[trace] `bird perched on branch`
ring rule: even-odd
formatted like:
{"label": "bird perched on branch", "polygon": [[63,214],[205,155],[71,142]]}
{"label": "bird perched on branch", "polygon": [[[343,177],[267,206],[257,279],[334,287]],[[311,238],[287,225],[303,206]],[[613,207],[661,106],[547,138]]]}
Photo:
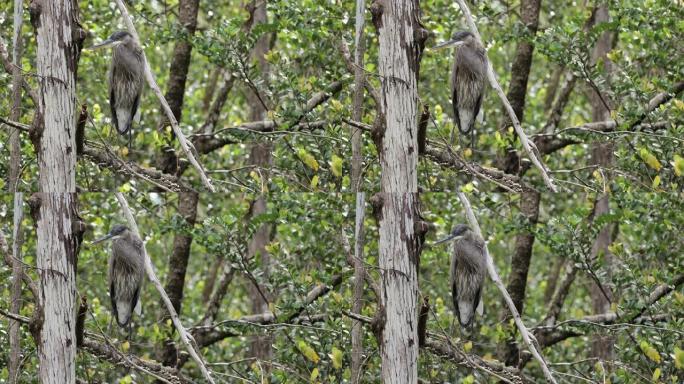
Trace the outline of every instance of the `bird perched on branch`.
{"label": "bird perched on branch", "polygon": [[130,149],[132,138],[132,129],[133,121],[139,118],[138,109],[144,82],[144,61],[142,48],[136,42],[132,35],[125,31],[116,31],[108,39],[90,49],[97,49],[111,46],[113,51],[109,76],[110,104],[113,125],[119,134],[124,135],[128,132]]}
{"label": "bird perched on branch", "polygon": [[454,308],[461,327],[470,327],[476,312],[481,316],[483,312],[482,292],[486,271],[486,261],[484,251],[484,241],[465,224],[457,224],[449,236],[435,243],[434,245],[453,240],[453,248],[450,269],[450,281]]}
{"label": "bird perched on branch", "polygon": [[[437,45],[432,49],[439,49],[449,47],[459,47],[454,54],[454,60],[451,78],[451,91],[454,116],[459,130],[463,135],[471,133],[471,148],[474,143],[474,126],[481,107],[487,74],[487,61],[484,48],[473,34],[467,31],[459,31],[454,34],[450,40]],[[450,142],[454,142],[454,132],[452,131]]]}
{"label": "bird perched on branch", "polygon": [[139,299],[144,277],[145,264],[142,240],[125,226],[117,224],[113,226],[108,234],[96,240],[91,244],[95,244],[112,239],[111,254],[109,261],[109,280],[110,296],[113,314],[119,326],[128,328],[130,337],[131,329],[130,324],[132,313],[141,314],[141,304]]}

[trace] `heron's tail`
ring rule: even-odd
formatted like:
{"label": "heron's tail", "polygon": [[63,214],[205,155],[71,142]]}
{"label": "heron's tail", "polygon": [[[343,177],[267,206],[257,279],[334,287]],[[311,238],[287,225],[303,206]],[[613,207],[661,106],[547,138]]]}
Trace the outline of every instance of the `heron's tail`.
{"label": "heron's tail", "polygon": [[117,119],[117,124],[116,128],[118,132],[122,135],[127,133],[131,129],[133,120],[133,116],[131,116],[131,110],[128,108],[118,107],[115,111]]}
{"label": "heron's tail", "polygon": [[130,301],[126,300],[118,300],[116,304],[117,314],[116,312],[117,318],[117,322],[119,326],[124,327],[128,324],[131,318],[132,310]]}

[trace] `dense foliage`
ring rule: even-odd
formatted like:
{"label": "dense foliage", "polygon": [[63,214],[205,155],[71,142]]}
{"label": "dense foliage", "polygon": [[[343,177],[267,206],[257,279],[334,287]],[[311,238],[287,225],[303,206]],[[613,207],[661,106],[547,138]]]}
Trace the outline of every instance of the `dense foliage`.
{"label": "dense foliage", "polygon": [[[515,330],[499,292],[491,283],[484,289],[485,314],[471,334],[462,334],[454,323],[448,280],[449,246],[428,246],[465,218],[455,190],[468,193],[502,279],[507,283],[518,234],[532,233],[535,239],[526,287],[523,320],[531,329],[542,325],[553,293],[569,269],[578,274],[562,304],[557,330],[573,334],[542,350],[559,382],[680,383],[684,380],[684,293],[681,282],[654,304],[647,299],[661,284],[671,284],[684,273],[684,145],[684,99],[681,93],[649,112],[649,101],[684,80],[684,8],[681,3],[665,0],[572,3],[542,0],[538,34],[531,36],[520,20],[519,2],[477,1],[471,7],[501,85],[506,90],[517,45],[525,40],[535,45],[522,123],[531,140],[547,136],[567,143],[541,156],[562,193],[550,194],[534,167],[517,180],[541,191],[538,223],[530,225],[521,212],[521,194],[503,192],[500,185],[472,172],[422,155],[418,171],[422,217],[432,224],[420,260],[420,292],[431,301],[427,331],[440,337],[447,335],[463,350],[492,362]],[[212,134],[226,144],[198,158],[221,193],[200,193],[197,224],[190,228],[178,212],[178,195],[158,193],[157,186],[138,176],[118,172],[85,156],[78,159],[77,183],[86,191],[125,191],[161,282],[165,282],[176,233],[193,236],[180,319],[188,326],[198,326],[206,313],[213,268],[235,273],[214,322],[227,336],[200,351],[220,382],[350,382],[352,272],[343,235],[353,244],[355,195],[350,194],[351,147],[346,119],[350,119],[354,81],[338,46],[345,40],[353,51],[354,1],[268,0],[268,21],[247,32],[243,26],[250,15],[241,2],[201,0],[197,34],[189,37],[177,21],[178,1],[131,1],[130,8],[156,78],[164,90],[169,77],[168,67],[175,42],[186,38],[193,46],[181,121],[185,135],[201,134],[216,92],[231,78],[234,82]],[[148,283],[142,295],[143,315],[136,321],[132,341],[125,342],[125,331],[108,327],[111,314],[106,279],[108,246],[92,246],[88,243],[124,221],[115,198],[107,193],[79,193],[79,214],[89,226],[78,259],[78,294],[89,302],[85,330],[95,339],[110,338],[122,351],[155,360],[169,336],[176,339],[156,290]],[[440,152],[453,151],[459,159],[490,168],[501,167],[510,148],[521,149],[498,97],[490,88],[483,103],[484,123],[479,125],[474,150],[466,139],[447,149],[452,124],[449,81],[452,59],[450,51],[424,51],[419,78],[420,103],[431,107],[428,144]],[[78,72],[78,102],[88,106],[87,145],[150,168],[170,146],[182,153],[167,129],[157,129],[162,116],[158,100],[146,89],[132,147],[112,129],[105,84],[111,51],[82,51]],[[463,366],[452,359],[421,349],[419,375],[426,382],[495,382],[497,378]],[[108,0],[80,1],[80,23],[91,35],[87,47],[124,28],[115,4]],[[466,26],[456,2],[449,0],[422,2],[422,23],[431,33],[428,48]],[[77,376],[89,382],[148,383],[154,379],[80,351],[77,363]],[[372,193],[381,189],[378,151],[369,133],[363,133],[363,189]],[[612,291],[611,311],[621,320],[612,324],[576,320],[594,314],[591,288],[596,282]],[[277,127],[271,132],[257,132],[240,126],[250,120],[248,94],[257,89]],[[275,322],[257,325],[238,320],[252,313],[251,287],[255,281],[267,291]],[[22,175],[18,191],[37,191],[38,167],[29,135],[21,133]],[[369,203],[366,207],[365,265],[374,280],[382,278],[377,266],[378,224]],[[363,382],[379,382],[381,363],[376,339],[368,323],[364,329]],[[570,129],[593,121],[590,90],[597,90],[610,101],[613,130]],[[273,229],[267,248],[271,261],[266,271],[259,257],[246,258],[248,241],[262,223]],[[38,360],[29,328],[22,327],[22,382],[35,382]],[[365,69],[370,84],[378,89],[376,32],[367,11]],[[25,11],[23,70],[28,84],[35,88],[35,35]],[[34,223],[25,204],[23,259],[29,274],[36,280]],[[272,142],[273,164],[265,171],[248,163],[252,143]],[[262,362],[249,357],[253,335],[272,335],[272,359]],[[266,77],[249,52],[262,34],[272,36]],[[558,123],[549,128],[550,113],[568,79],[574,76],[577,81]],[[6,191],[9,162],[8,129],[0,123],[0,188]],[[0,231],[11,245],[12,195],[0,195]],[[611,166],[597,166],[589,160],[595,143],[613,143],[614,160]],[[11,75],[0,69],[0,117],[7,118],[11,107]],[[605,59],[592,64],[591,51],[603,32],[611,33],[616,42]],[[613,357],[607,361],[594,358],[590,350],[597,336],[613,336]],[[0,384],[8,380],[7,320],[0,320]],[[12,33],[12,3],[0,2],[0,38],[9,45]],[[0,262],[0,310],[9,309],[11,269]],[[303,113],[309,98],[342,80],[342,89],[309,113]],[[609,254],[589,255],[600,229],[611,228]],[[606,3],[612,20],[587,27],[593,9]],[[267,213],[249,219],[252,200],[266,192]],[[375,293],[366,289],[362,314],[371,319],[377,309]],[[376,115],[375,102],[367,94],[362,123],[373,125]],[[593,218],[594,202],[605,194],[610,198],[609,212]],[[544,379],[534,359],[521,371],[535,383]],[[35,107],[25,95],[20,123],[31,124]],[[198,382],[202,380],[196,365],[189,359],[180,372]],[[190,167],[180,179],[203,191],[196,171]],[[304,306],[307,294],[321,283],[331,290]],[[29,290],[24,291],[21,315],[31,316],[34,308]],[[321,129],[300,129],[293,125],[299,122],[324,122]],[[294,313],[299,321],[285,321]]]}

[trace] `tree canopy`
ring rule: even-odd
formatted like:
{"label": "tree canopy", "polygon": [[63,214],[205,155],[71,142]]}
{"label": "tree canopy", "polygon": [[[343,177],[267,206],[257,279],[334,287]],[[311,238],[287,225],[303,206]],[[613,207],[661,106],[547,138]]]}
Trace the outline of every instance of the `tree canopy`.
{"label": "tree canopy", "polygon": [[[381,267],[383,211],[383,137],[393,126],[384,120],[388,82],[405,80],[385,78],[379,70],[382,0],[366,2],[362,85],[355,82],[355,1],[274,0],[235,2],[218,0],[126,1],[153,74],[216,193],[210,193],[173,132],[157,97],[146,84],[140,102],[141,121],[134,123],[132,145],[112,127],[107,83],[112,51],[86,49],[127,28],[115,0],[79,1],[77,26],[87,34],[78,50],[75,115],[84,134],[76,165],[75,214],[76,257],[76,333],[83,337],[76,359],[76,377],[87,383],[205,382],[200,369],[181,342],[155,287],[146,283],[141,294],[142,316],[134,316],[132,338],[111,322],[107,269],[109,245],[91,245],[91,241],[126,221],[113,191],[125,194],[155,270],[216,382],[277,383],[382,382],[382,321],[393,313],[384,313],[383,294],[388,271]],[[492,68],[537,155],[560,192],[553,194],[523,147],[500,97],[487,86],[473,146],[468,135],[449,142],[454,125],[450,84],[454,51],[429,49],[469,26],[457,1],[438,0],[426,2],[406,1],[420,6],[418,33],[396,38],[418,43],[416,128],[427,130],[426,139],[410,137],[418,155],[415,226],[400,234],[416,240],[415,262],[418,285],[416,331],[421,339],[417,366],[420,383],[543,382],[545,375],[524,344],[500,292],[488,279],[483,294],[485,312],[468,331],[455,322],[449,273],[451,244],[432,246],[458,223],[468,223],[458,191],[469,198],[496,269],[557,382],[680,383],[684,378],[684,144],[684,8],[680,2],[620,0],[568,3],[555,0],[483,1],[468,3]],[[40,299],[32,292],[48,271],[38,268],[40,193],[40,113],[41,84],[33,2],[24,2],[21,67],[23,83],[20,112],[13,112],[13,3],[0,3],[0,190],[0,288],[0,383],[37,382]],[[21,357],[18,381],[10,377],[10,317],[20,322]],[[352,377],[352,326],[361,323],[362,354],[359,378]],[[363,239],[355,231],[356,190],[365,191]],[[15,213],[14,192],[23,192],[22,238],[13,236]],[[13,281],[23,280],[20,312],[13,313]],[[364,87],[360,118],[353,117],[355,88]],[[360,135],[362,159],[354,165],[351,135]],[[358,187],[351,184],[353,166],[362,169]],[[11,149],[11,135],[19,136],[19,154]],[[12,245],[17,243],[23,260],[12,259]],[[19,171],[18,183],[12,187],[11,166]],[[359,298],[353,291],[356,280],[365,288]],[[362,259],[355,259],[355,240],[360,242]],[[11,267],[23,264],[23,279]]]}

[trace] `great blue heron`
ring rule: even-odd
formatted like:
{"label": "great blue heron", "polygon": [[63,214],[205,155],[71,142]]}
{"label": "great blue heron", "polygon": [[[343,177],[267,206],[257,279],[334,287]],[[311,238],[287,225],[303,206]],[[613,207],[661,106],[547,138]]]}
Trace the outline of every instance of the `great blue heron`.
{"label": "great blue heron", "polygon": [[[480,110],[485,86],[487,67],[487,61],[484,48],[473,34],[467,31],[459,31],[454,34],[450,40],[437,45],[432,49],[438,49],[453,46],[460,46],[454,53],[454,60],[451,78],[451,89],[453,110],[456,123],[460,132],[465,135],[471,132],[471,147],[474,142],[474,126]],[[454,142],[454,135],[452,130],[451,141]]]}
{"label": "great blue heron", "polygon": [[132,313],[141,314],[141,306],[139,297],[144,277],[145,264],[142,240],[125,226],[117,224],[113,226],[108,234],[94,241],[93,245],[112,238],[111,256],[109,260],[109,283],[111,304],[113,313],[118,325],[122,327],[128,327],[130,337],[131,328],[130,324]]}
{"label": "great blue heron", "polygon": [[114,47],[109,75],[110,105],[113,125],[122,136],[128,132],[130,149],[132,138],[132,128],[133,120],[138,118],[137,113],[144,82],[144,67],[143,52],[131,34],[125,31],[116,31],[106,40],[90,49],[96,49],[109,46]]}
{"label": "great blue heron", "polygon": [[465,328],[470,327],[476,311],[479,315],[483,314],[482,292],[486,271],[486,261],[484,253],[484,241],[465,224],[457,224],[449,236],[435,243],[434,245],[453,240],[453,250],[450,268],[450,282],[454,309],[461,326]]}

